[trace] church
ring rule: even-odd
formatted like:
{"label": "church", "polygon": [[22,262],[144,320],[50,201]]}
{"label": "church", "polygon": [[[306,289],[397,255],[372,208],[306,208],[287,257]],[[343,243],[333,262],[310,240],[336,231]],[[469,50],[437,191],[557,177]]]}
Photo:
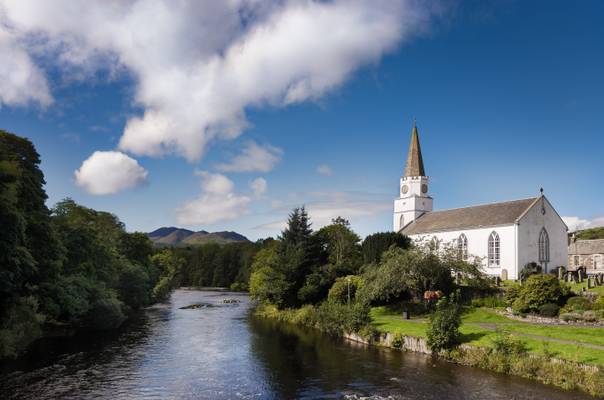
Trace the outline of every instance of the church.
{"label": "church", "polygon": [[505,280],[510,279],[518,279],[520,270],[528,263],[535,262],[542,266],[543,272],[547,272],[559,266],[566,266],[568,259],[568,228],[541,190],[540,196],[523,199],[437,211],[433,211],[433,199],[429,194],[429,178],[425,172],[417,127],[414,124],[404,172],[399,185],[399,198],[394,200],[394,210],[393,225],[394,231],[408,236],[417,241],[432,240],[453,246],[459,251],[460,257],[466,260],[470,257],[479,257],[482,261],[484,271],[491,276],[498,276]]}

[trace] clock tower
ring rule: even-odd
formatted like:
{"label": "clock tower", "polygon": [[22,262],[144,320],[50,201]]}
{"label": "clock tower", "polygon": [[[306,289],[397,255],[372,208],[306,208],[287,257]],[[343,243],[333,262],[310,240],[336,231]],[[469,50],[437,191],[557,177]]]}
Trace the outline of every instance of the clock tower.
{"label": "clock tower", "polygon": [[394,205],[393,228],[395,232],[399,231],[405,226],[412,222],[423,214],[432,211],[433,207],[433,199],[428,195],[429,183],[429,179],[425,173],[419,140],[417,127],[414,121],[414,125],[412,130],[406,165],[399,187],[399,198],[394,200]]}

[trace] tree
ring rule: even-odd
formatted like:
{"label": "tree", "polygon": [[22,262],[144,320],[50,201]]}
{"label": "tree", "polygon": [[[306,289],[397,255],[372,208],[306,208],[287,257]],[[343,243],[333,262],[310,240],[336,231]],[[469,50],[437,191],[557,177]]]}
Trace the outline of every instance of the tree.
{"label": "tree", "polygon": [[527,279],[516,291],[513,297],[508,296],[508,300],[513,298],[512,306],[515,311],[523,313],[538,313],[541,306],[550,303],[561,304],[566,296],[570,295],[570,290],[566,285],[562,286],[556,277],[549,275],[530,275]]}
{"label": "tree", "polygon": [[362,244],[362,255],[364,264],[378,264],[381,260],[382,254],[392,246],[404,249],[409,249],[411,246],[411,239],[408,237],[396,232],[383,232],[370,235],[366,237]]}
{"label": "tree", "polygon": [[332,220],[332,224],[322,228],[317,232],[317,236],[322,244],[327,255],[329,264],[333,265],[338,275],[351,274],[357,273],[361,263],[361,249],[359,245],[360,238],[350,227],[350,222],[341,217]]}
{"label": "tree", "polygon": [[257,253],[252,266],[252,272],[249,283],[249,288],[251,297],[262,302],[274,304],[280,307],[286,305],[286,296],[288,292],[290,283],[285,275],[280,268],[280,258],[275,245],[271,245],[261,250]]}
{"label": "tree", "polygon": [[459,304],[459,294],[451,294],[450,296],[441,298],[437,303],[435,312],[431,314],[427,331],[427,344],[432,350],[438,352],[442,350],[450,350],[459,344],[461,335],[459,329],[461,322],[461,308]]}
{"label": "tree", "polygon": [[429,290],[433,291],[440,290],[447,294],[451,291],[453,284],[450,265],[437,254],[425,251],[420,248],[404,249],[393,247],[384,253],[382,260],[378,267],[367,271],[362,275],[366,283],[360,289],[357,297],[366,302],[377,302],[386,303],[407,298],[422,298],[425,291]]}

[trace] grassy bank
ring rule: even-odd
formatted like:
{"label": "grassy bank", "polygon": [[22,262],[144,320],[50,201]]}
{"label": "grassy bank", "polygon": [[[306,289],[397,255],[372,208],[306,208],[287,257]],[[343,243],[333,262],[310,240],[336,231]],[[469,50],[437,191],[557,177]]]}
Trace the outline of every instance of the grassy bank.
{"label": "grassy bank", "polygon": [[[462,336],[462,346],[452,351],[439,354],[444,358],[457,363],[535,380],[570,390],[577,389],[598,397],[604,397],[604,328],[565,326],[545,326],[513,320],[497,314],[494,310],[482,308],[469,308],[463,313],[461,330]],[[259,305],[254,312],[258,316],[321,330],[326,333],[340,336],[344,333],[355,332],[370,343],[385,345],[383,338],[389,335],[395,339],[387,344],[396,348],[402,336],[426,339],[427,318],[421,316],[405,321],[397,310],[386,307],[374,307],[369,310],[369,325],[364,324],[364,320],[353,317],[353,312],[345,313],[346,306],[342,305],[336,315],[329,315],[334,311],[312,306],[305,306],[301,308],[280,310],[271,305]]]}
{"label": "grassy bank", "polygon": [[[463,315],[460,330],[462,334],[462,347],[442,355],[454,362],[540,381],[567,389],[578,389],[599,397],[604,397],[604,328],[565,326],[546,326],[513,320],[497,314],[494,310],[481,308],[470,308]],[[370,312],[372,324],[380,333],[426,338],[427,319],[422,317],[404,320],[396,310],[385,307],[373,307]]]}

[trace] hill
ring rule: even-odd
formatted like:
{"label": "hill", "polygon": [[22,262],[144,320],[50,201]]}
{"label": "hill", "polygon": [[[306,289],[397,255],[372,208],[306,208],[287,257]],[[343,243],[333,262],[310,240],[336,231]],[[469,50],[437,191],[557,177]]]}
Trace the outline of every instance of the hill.
{"label": "hill", "polygon": [[595,227],[597,228],[592,228],[581,230],[576,232],[576,235],[577,239],[583,240],[604,239],[604,227]]}
{"label": "hill", "polygon": [[236,232],[231,231],[209,232],[202,230],[197,232],[186,229],[174,227],[163,227],[147,234],[156,246],[172,246],[201,245],[209,243],[225,244],[228,243],[249,241],[246,237]]}

